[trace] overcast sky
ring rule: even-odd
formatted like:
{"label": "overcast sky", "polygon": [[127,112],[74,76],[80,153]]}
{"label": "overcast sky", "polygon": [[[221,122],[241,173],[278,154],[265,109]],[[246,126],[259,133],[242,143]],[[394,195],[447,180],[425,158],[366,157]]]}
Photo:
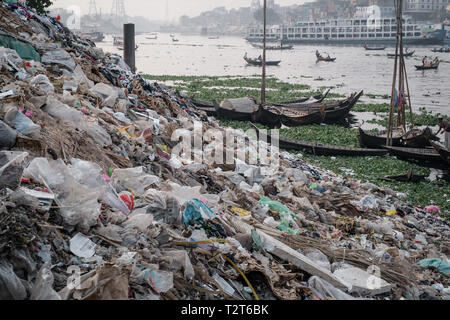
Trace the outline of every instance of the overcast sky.
{"label": "overcast sky", "polygon": [[[124,0],[127,15],[136,16],[136,15],[148,17],[153,20],[166,20],[166,1],[169,3],[169,19],[174,20],[185,14],[189,16],[194,16],[200,13],[214,8],[218,6],[224,6],[228,8],[249,7],[252,0]],[[53,7],[58,8],[67,8],[73,5],[79,6],[83,14],[88,13],[90,0],[53,0]],[[97,8],[102,10],[102,13],[111,13],[113,0],[96,0]],[[307,0],[275,0],[275,3],[283,5],[301,4]]]}

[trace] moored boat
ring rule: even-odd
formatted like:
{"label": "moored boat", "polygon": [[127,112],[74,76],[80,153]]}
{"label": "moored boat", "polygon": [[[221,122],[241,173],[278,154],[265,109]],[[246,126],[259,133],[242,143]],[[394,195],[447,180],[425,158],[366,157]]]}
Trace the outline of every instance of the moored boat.
{"label": "moored boat", "polygon": [[[370,149],[356,148],[327,145],[319,144],[314,142],[310,142],[291,139],[283,137],[279,137],[279,146],[281,149],[292,150],[300,151],[316,155],[323,156],[351,156],[355,157],[360,156],[383,156],[389,153],[384,149]],[[255,126],[251,124],[256,131],[259,138],[265,140],[269,143],[273,142],[272,141],[272,137],[268,134],[264,133]]]}
{"label": "moored boat", "polygon": [[430,141],[430,143],[434,149],[438,152],[442,159],[447,162],[448,165],[450,165],[450,149],[447,148],[443,145],[441,143]]}
{"label": "moored boat", "polygon": [[[375,133],[370,133],[366,132],[359,127],[358,137],[361,148],[362,147],[379,149],[385,147],[387,144],[387,130],[379,131]],[[400,130],[394,130],[392,140],[392,145],[398,147],[404,146],[401,141],[404,134],[404,132]]]}
{"label": "moored boat", "polygon": [[421,163],[437,164],[442,165],[448,165],[441,157],[438,151],[432,148],[415,148],[395,147],[391,147],[385,146],[384,148],[388,149],[390,154],[402,160],[409,161],[417,161]]}
{"label": "moored boat", "polygon": [[[405,57],[412,57],[414,55],[415,51],[416,50],[410,51],[406,50],[406,52],[402,55]],[[400,54],[397,54],[397,55],[394,53],[388,53],[387,56],[389,57],[393,57],[400,56]]]}
{"label": "moored boat", "polygon": [[382,51],[386,49],[386,47],[370,47],[365,44],[362,46],[366,49],[364,50],[371,51]]}

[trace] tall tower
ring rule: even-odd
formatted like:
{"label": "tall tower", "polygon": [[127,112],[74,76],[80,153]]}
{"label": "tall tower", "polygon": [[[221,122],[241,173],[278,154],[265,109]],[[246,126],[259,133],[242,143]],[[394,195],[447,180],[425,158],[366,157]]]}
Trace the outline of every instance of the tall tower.
{"label": "tall tower", "polygon": [[124,0],[113,0],[112,8],[111,13],[111,17],[113,21],[113,23],[117,26],[121,28],[125,22],[126,18],[125,6],[124,5]]}
{"label": "tall tower", "polygon": [[89,7],[89,16],[97,16],[98,12],[97,11],[96,0],[90,0]]}
{"label": "tall tower", "polygon": [[251,3],[251,9],[254,11],[259,10],[257,9],[261,8],[261,5],[260,0],[252,0]]}

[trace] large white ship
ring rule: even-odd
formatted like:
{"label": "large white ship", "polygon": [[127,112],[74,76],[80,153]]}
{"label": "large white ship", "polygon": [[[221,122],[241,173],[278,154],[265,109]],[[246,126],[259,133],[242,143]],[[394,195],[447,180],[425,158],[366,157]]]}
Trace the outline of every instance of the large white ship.
{"label": "large white ship", "polygon": [[[377,43],[390,44],[396,42],[397,24],[395,18],[383,18],[375,20],[371,20],[366,18],[360,18],[356,19],[339,19],[323,21],[309,22],[301,22],[291,26],[274,26],[268,27],[266,37],[267,41],[281,41],[285,43],[309,44],[314,43],[337,44],[341,43],[346,44]],[[431,32],[424,32],[421,25],[413,23],[410,17],[403,17],[403,30],[404,36],[403,40],[405,44],[443,44],[445,35],[444,29]],[[246,40],[253,42],[259,42],[263,41],[263,26],[250,26],[247,31]]]}

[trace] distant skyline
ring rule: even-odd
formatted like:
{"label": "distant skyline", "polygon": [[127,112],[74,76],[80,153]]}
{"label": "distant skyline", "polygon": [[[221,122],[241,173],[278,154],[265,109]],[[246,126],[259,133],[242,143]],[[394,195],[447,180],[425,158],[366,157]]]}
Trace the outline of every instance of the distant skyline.
{"label": "distant skyline", "polygon": [[[196,16],[205,11],[211,10],[217,7],[224,6],[228,9],[243,7],[249,7],[252,0],[168,0],[169,6],[168,17],[170,21],[176,20],[183,15],[187,15],[191,17]],[[132,16],[143,16],[153,20],[166,20],[167,13],[166,4],[166,0],[124,0],[127,15]],[[80,7],[82,14],[88,14],[90,0],[53,0],[53,8],[68,8],[75,5]],[[99,11],[101,9],[102,14],[110,14],[112,8],[113,0],[96,0],[97,8]],[[284,6],[296,4],[300,4],[314,0],[275,0],[275,3]]]}

